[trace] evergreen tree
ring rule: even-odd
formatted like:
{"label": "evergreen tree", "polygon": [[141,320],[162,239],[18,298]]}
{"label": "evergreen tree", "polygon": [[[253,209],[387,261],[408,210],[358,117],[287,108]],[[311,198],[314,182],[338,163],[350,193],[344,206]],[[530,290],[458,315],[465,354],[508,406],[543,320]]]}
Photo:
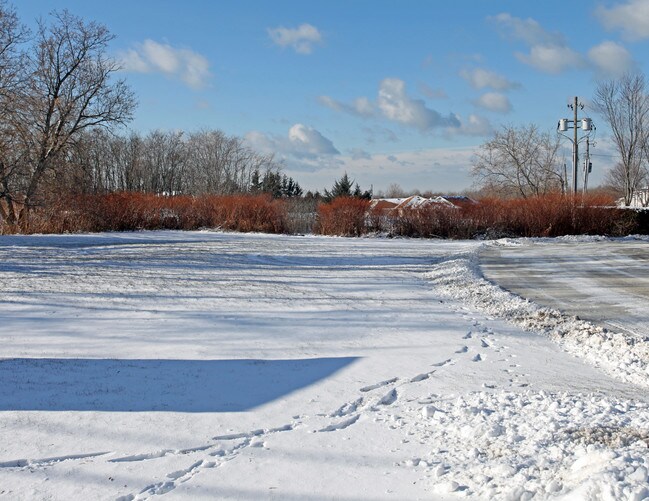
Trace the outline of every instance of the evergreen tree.
{"label": "evergreen tree", "polygon": [[261,182],[259,169],[255,169],[253,172],[251,177],[250,192],[256,194],[261,192],[262,190],[262,182]]}
{"label": "evergreen tree", "polygon": [[354,180],[351,180],[346,172],[339,180],[335,181],[331,191],[324,189],[324,198],[327,203],[334,199],[340,197],[353,197],[358,198],[371,199],[372,195],[371,190],[362,191],[358,183],[354,184]]}
{"label": "evergreen tree", "polygon": [[338,180],[335,181],[331,191],[324,189],[324,197],[326,201],[330,201],[336,198],[341,197],[352,197],[353,195],[352,191],[353,181],[349,177],[346,171],[343,176]]}

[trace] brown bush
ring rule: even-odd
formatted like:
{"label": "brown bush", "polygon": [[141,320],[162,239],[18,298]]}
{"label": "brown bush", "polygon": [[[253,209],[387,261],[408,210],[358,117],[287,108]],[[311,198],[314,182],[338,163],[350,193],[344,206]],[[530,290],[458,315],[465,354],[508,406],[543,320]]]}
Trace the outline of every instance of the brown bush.
{"label": "brown bush", "polygon": [[616,236],[626,234],[633,229],[633,213],[612,207],[612,201],[608,197],[594,196],[552,194],[543,196],[509,200],[495,199],[482,199],[479,204],[463,209],[463,217],[474,236],[482,235],[487,238],[512,237],[552,237],[575,234],[596,234]]}
{"label": "brown bush", "polygon": [[286,218],[286,209],[284,201],[273,199],[268,195],[233,195],[231,196],[210,197],[207,202],[211,207],[213,226],[217,226],[227,230],[248,232],[284,233],[287,227]]}
{"label": "brown bush", "polygon": [[254,231],[273,233],[285,232],[286,226],[286,213],[284,203],[264,195],[250,196],[207,196],[195,198],[188,196],[160,196],[153,194],[123,192],[103,195],[87,195],[66,197],[42,207],[34,208],[18,230],[24,233],[50,233],[147,230],[168,229],[191,230],[208,227],[247,232]]}
{"label": "brown bush", "polygon": [[370,203],[368,200],[349,197],[339,197],[328,203],[323,203],[318,208],[318,217],[316,230],[321,234],[327,235],[350,236],[359,236],[367,232],[367,226],[366,221]]}
{"label": "brown bush", "polygon": [[[339,198],[318,207],[315,231],[327,235],[359,236],[370,231],[384,231],[398,236],[456,238],[546,237],[576,234],[620,236],[649,230],[649,216],[642,212],[614,208],[611,198],[599,195],[573,197],[556,194],[547,196],[513,200],[485,199],[476,204],[457,209],[435,206],[402,209],[398,212],[369,211],[369,201],[355,198]],[[1,233],[52,233],[170,229],[189,230],[204,228],[219,228],[230,231],[280,233],[297,229],[296,223],[289,221],[287,202],[264,195],[201,196],[164,196],[129,192],[108,194],[59,197],[29,211],[29,217],[16,226],[0,226]],[[300,221],[300,232],[306,231],[309,220]],[[306,215],[313,209],[305,208]]]}
{"label": "brown bush", "polygon": [[391,233],[399,236],[435,238],[445,238],[452,237],[457,238],[462,226],[461,210],[455,208],[437,205],[430,205],[425,207],[409,207],[402,209],[396,214],[393,217]]}

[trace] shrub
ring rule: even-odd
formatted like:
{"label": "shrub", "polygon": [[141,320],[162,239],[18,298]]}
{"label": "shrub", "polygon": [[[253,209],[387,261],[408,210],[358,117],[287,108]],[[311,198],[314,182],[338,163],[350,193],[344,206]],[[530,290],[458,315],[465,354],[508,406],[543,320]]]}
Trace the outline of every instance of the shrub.
{"label": "shrub", "polygon": [[286,210],[283,202],[265,195],[217,196],[205,196],[196,198],[188,196],[163,196],[141,193],[121,192],[102,195],[85,195],[64,197],[43,207],[33,208],[19,230],[24,233],[48,233],[149,230],[164,229],[193,230],[208,227],[216,227],[233,231],[279,233],[286,231]]}
{"label": "shrub", "polygon": [[423,207],[408,207],[401,210],[393,216],[392,229],[392,233],[400,236],[435,238],[457,237],[462,225],[459,209],[455,208],[438,205],[430,205]]}
{"label": "shrub", "polygon": [[211,204],[213,217],[211,226],[217,226],[229,230],[247,232],[285,233],[287,228],[286,217],[286,208],[284,202],[273,198],[269,195],[232,195],[230,196],[215,196],[209,198],[208,204]]}
{"label": "shrub", "polygon": [[338,197],[328,203],[320,204],[318,208],[318,219],[316,227],[317,231],[321,234],[327,235],[350,236],[359,236],[367,232],[366,220],[370,204],[369,200],[349,197]]}
{"label": "shrub", "polygon": [[59,197],[31,210],[28,218],[16,226],[0,225],[1,232],[48,233],[169,229],[192,230],[211,227],[234,231],[275,233],[315,231],[326,235],[359,236],[371,231],[385,231],[397,236],[456,238],[545,237],[578,234],[621,236],[641,232],[649,232],[649,212],[614,208],[612,199],[596,195],[582,197],[557,194],[521,199],[487,199],[458,209],[435,205],[390,212],[369,209],[369,202],[364,199],[341,197],[317,207],[317,222],[313,228],[314,201],[279,201],[267,195],[192,196],[163,196],[143,193],[124,192],[101,195],[86,195]]}
{"label": "shrub", "polygon": [[478,205],[464,208],[463,217],[471,228],[474,236],[482,235],[487,238],[497,238],[509,236],[538,237],[553,237],[574,234],[598,234],[615,236],[628,233],[633,227],[633,218],[621,210],[611,206],[612,201],[608,197],[552,194],[543,196],[509,200],[495,199],[482,199]]}

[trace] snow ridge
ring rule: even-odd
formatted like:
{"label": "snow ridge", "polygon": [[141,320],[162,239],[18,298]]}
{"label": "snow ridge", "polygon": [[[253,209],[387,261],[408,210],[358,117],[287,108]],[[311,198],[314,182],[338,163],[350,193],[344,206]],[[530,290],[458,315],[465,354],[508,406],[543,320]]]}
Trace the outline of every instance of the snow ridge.
{"label": "snow ridge", "polygon": [[528,331],[539,332],[560,344],[566,351],[589,362],[617,379],[649,388],[649,339],[640,339],[624,333],[611,332],[607,329],[562,313],[557,310],[540,306],[509,292],[486,280],[482,275],[479,268],[477,251],[473,251],[460,258],[447,260],[436,265],[425,276],[436,287],[441,295],[460,300],[490,315],[507,320]]}

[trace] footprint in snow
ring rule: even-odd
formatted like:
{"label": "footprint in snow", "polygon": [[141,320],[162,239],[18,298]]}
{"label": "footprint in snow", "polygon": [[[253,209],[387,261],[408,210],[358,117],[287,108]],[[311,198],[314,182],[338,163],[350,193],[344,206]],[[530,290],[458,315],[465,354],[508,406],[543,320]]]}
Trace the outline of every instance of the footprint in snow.
{"label": "footprint in snow", "polygon": [[368,392],[396,382],[399,381],[397,377],[388,380],[382,381],[375,384],[366,386],[360,389],[361,392]]}
{"label": "footprint in snow", "polygon": [[440,362],[432,364],[432,366],[437,367],[442,367],[454,363],[453,359],[447,359],[447,360]]}
{"label": "footprint in snow", "polygon": [[414,383],[422,381],[428,379],[431,375],[435,373],[435,371],[430,371],[432,372],[423,373],[416,376],[415,376],[409,380],[410,383]]}
{"label": "footprint in snow", "polygon": [[473,362],[479,362],[483,360],[483,356],[482,358],[481,354],[476,354],[472,359]]}
{"label": "footprint in snow", "polygon": [[459,354],[468,352],[468,346],[463,346],[458,350],[454,353],[458,353]]}
{"label": "footprint in snow", "polygon": [[398,396],[396,389],[392,389],[392,390],[382,397],[377,403],[377,405],[391,405],[397,400]]}
{"label": "footprint in snow", "polygon": [[332,432],[342,430],[356,423],[359,419],[361,415],[355,415],[338,423],[331,424],[317,431],[319,432]]}

